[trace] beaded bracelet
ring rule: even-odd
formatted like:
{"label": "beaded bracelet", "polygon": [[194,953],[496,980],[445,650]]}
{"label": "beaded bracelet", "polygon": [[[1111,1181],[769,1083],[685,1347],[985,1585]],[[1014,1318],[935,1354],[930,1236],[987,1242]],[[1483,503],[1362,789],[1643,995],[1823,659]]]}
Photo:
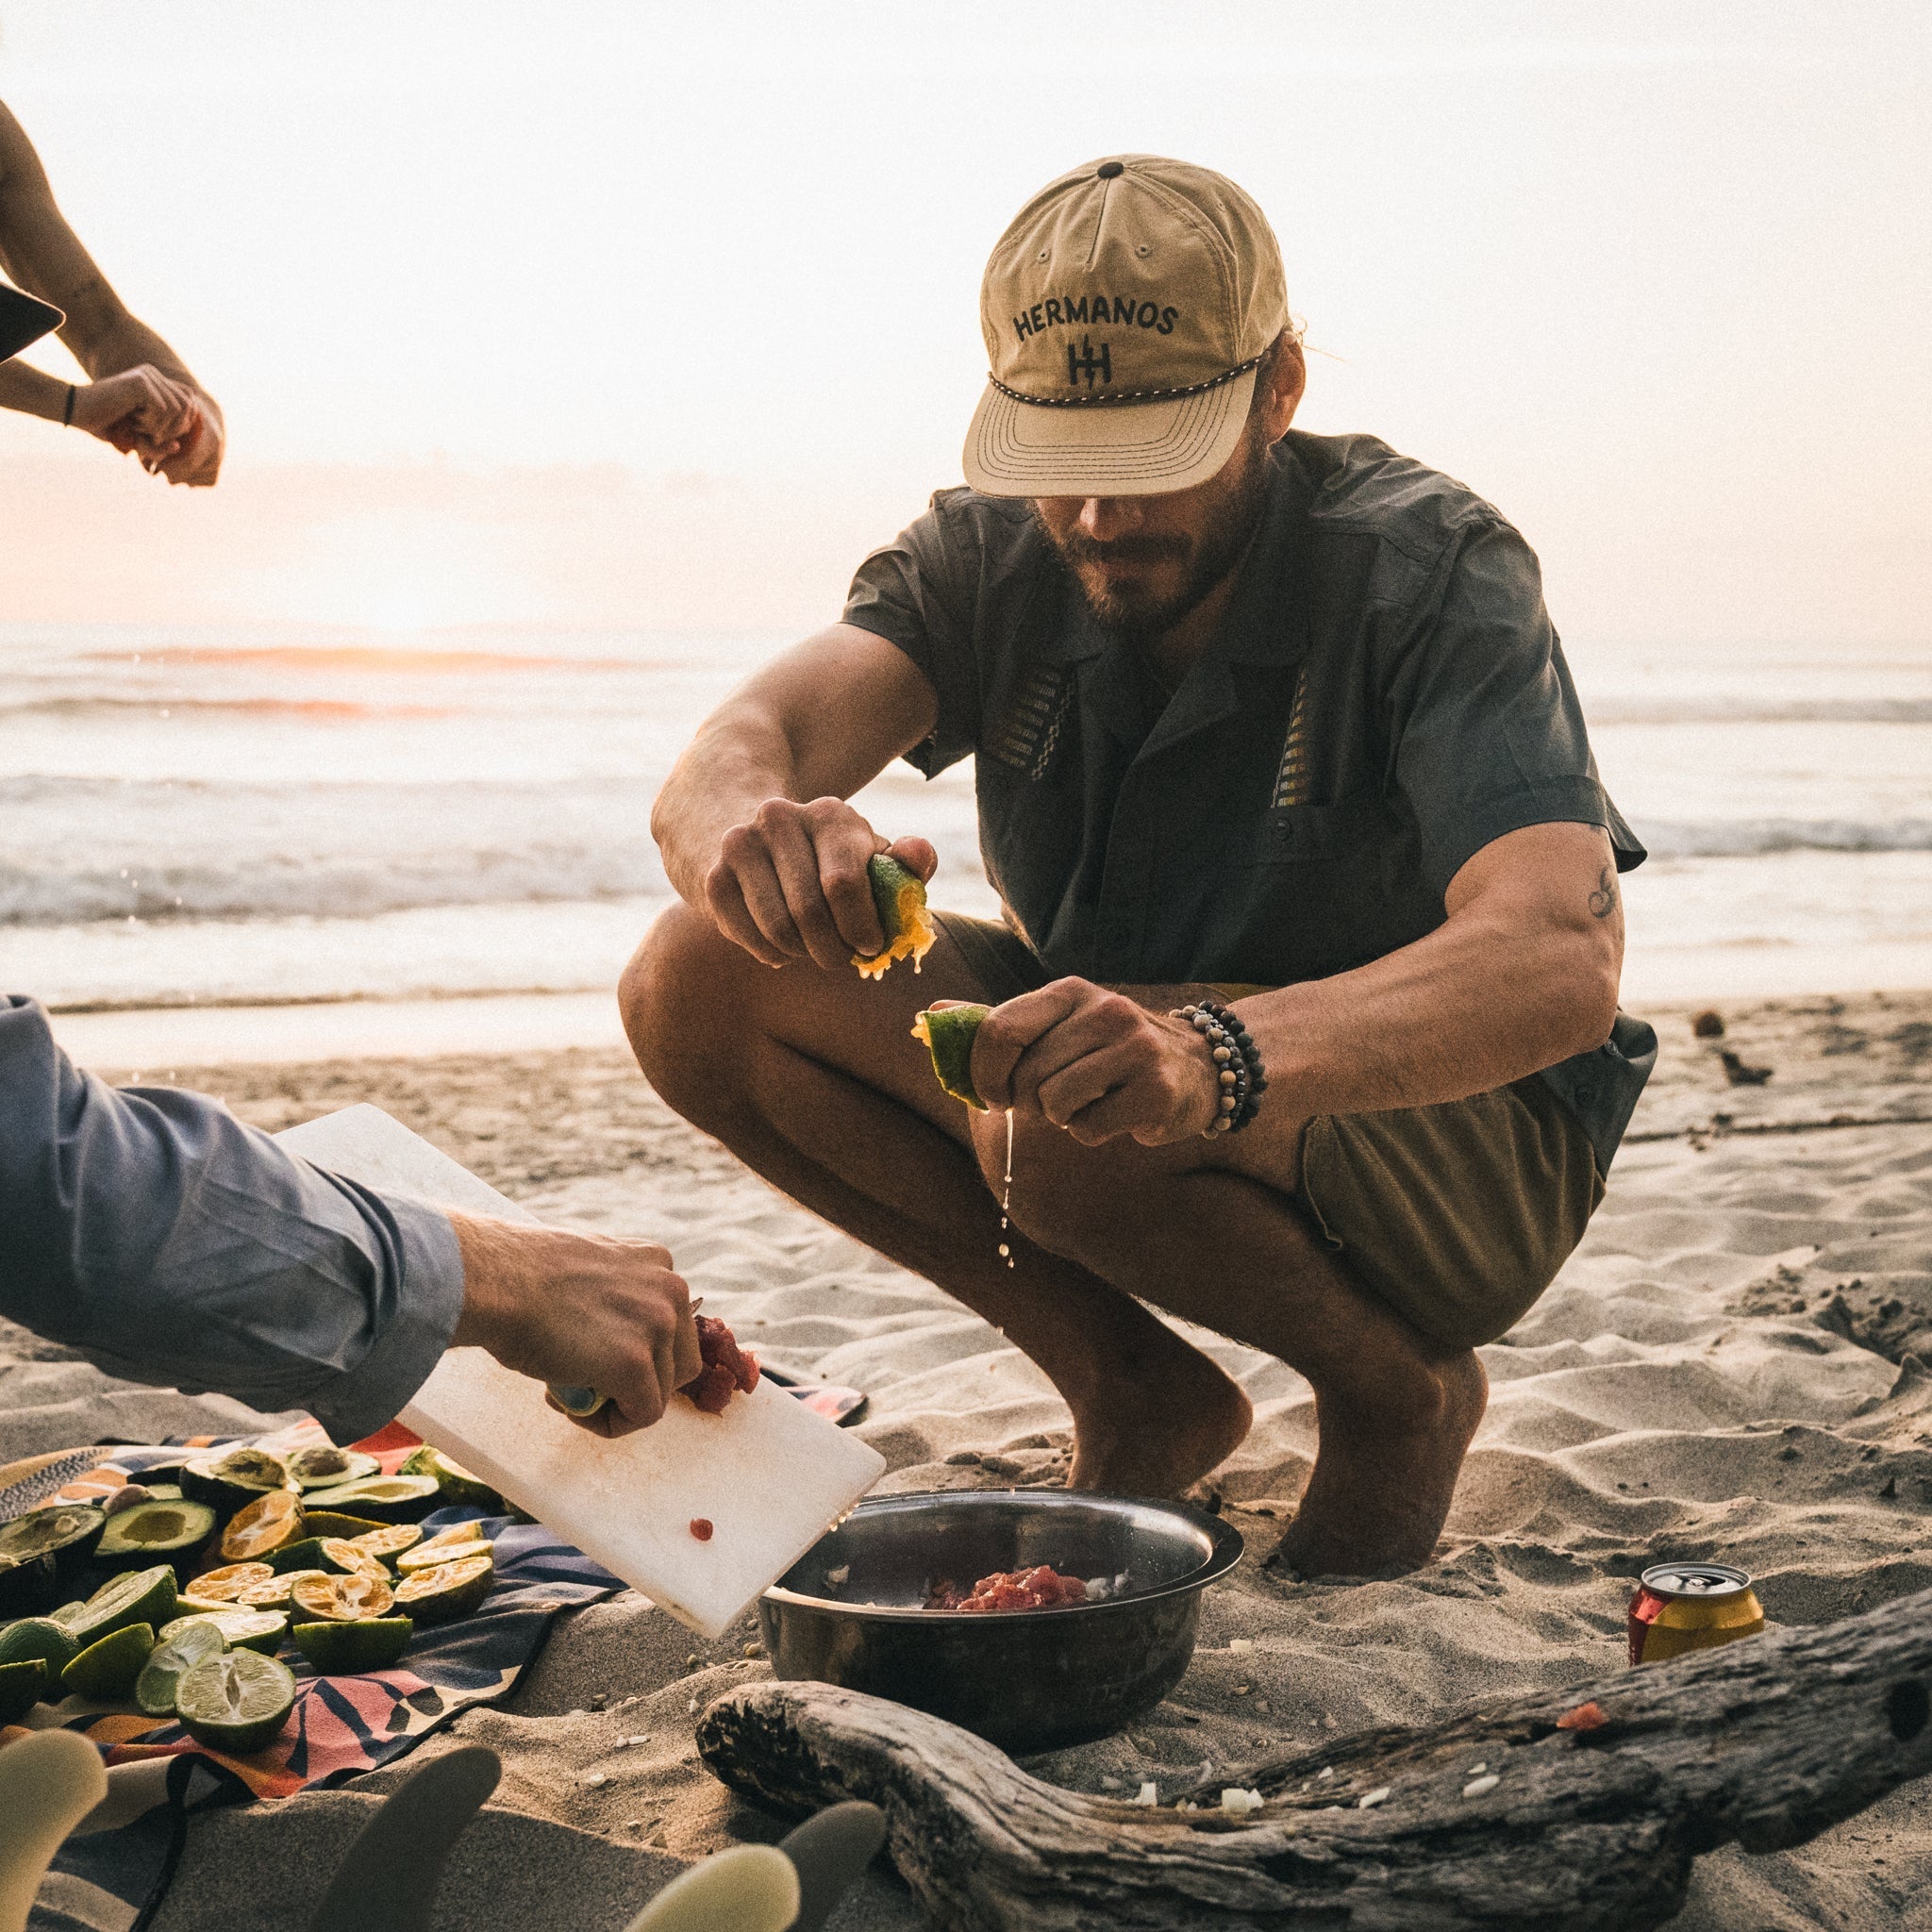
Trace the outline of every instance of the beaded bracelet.
{"label": "beaded bracelet", "polygon": [[1217,1116],[1205,1132],[1205,1137],[1241,1130],[1257,1115],[1267,1082],[1262,1058],[1245,1025],[1231,1009],[1213,1001],[1201,1001],[1172,1011],[1169,1016],[1187,1020],[1205,1040],[1218,1071],[1221,1092]]}

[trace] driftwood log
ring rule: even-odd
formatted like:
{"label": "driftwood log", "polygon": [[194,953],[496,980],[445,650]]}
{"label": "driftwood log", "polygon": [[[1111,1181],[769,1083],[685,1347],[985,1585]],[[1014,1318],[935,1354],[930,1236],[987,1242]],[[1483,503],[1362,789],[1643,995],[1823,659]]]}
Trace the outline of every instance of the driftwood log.
{"label": "driftwood log", "polygon": [[[702,1714],[697,1741],[704,1762],[734,1790],[791,1812],[858,1798],[884,1808],[897,1869],[944,1932],[1124,1932],[1128,1930],[1422,1932],[1459,1927],[1562,1927],[1567,1932],[1622,1932],[1661,1924],[1681,1908],[1693,1858],[1732,1841],[1756,1854],[1798,1845],[1932,1767],[1932,1591],[1826,1627],[1794,1629],[1557,1691],[1484,1701],[1426,1728],[1375,1730],[1213,1779],[1192,1797],[1197,1809],[1148,1808],[1067,1790],[1032,1778],[984,1740],[903,1706],[816,1683],[767,1682],[731,1692]],[[1224,1785],[1258,1789],[1267,1802],[1241,1819],[1220,1809]]]}

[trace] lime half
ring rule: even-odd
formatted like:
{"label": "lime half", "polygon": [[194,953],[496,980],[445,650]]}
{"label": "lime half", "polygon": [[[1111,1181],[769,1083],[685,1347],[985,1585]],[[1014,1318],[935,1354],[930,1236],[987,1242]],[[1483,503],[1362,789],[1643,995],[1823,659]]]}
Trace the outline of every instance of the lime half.
{"label": "lime half", "polygon": [[346,1574],[320,1575],[295,1580],[291,1590],[291,1618],[297,1611],[306,1613],[305,1621],[331,1621],[347,1622],[386,1618],[395,1599],[386,1577],[359,1573]]}
{"label": "lime half", "polygon": [[441,1531],[417,1546],[404,1551],[396,1560],[396,1570],[404,1574],[467,1557],[492,1553],[493,1544],[482,1536],[480,1523],[469,1522]]}
{"label": "lime half", "polygon": [[174,1617],[178,1594],[175,1571],[166,1564],[124,1574],[109,1580],[73,1615],[62,1609],[59,1619],[82,1649],[127,1624],[145,1624],[157,1628]]}
{"label": "lime half", "polygon": [[487,1550],[481,1554],[412,1573],[396,1587],[395,1607],[425,1624],[439,1624],[471,1613],[481,1604],[494,1583],[493,1558]]}
{"label": "lime half", "polygon": [[297,1692],[292,1673],[276,1660],[247,1650],[233,1650],[197,1662],[182,1674],[175,1687],[175,1712],[197,1742],[241,1756],[258,1751],[275,1738],[287,1722]]}
{"label": "lime half", "polygon": [[413,1632],[413,1624],[408,1617],[297,1623],[291,1632],[292,1641],[318,1674],[328,1675],[359,1674],[383,1670],[398,1661]]}
{"label": "lime half", "polygon": [[227,1641],[215,1620],[200,1617],[171,1627],[175,1632],[154,1648],[140,1672],[134,1687],[135,1700],[144,1713],[158,1717],[173,1716],[178,1679],[193,1665],[227,1650]]}
{"label": "lime half", "polygon": [[57,1675],[77,1653],[77,1645],[64,1625],[49,1616],[23,1619],[0,1628],[0,1665],[37,1659],[45,1663],[50,1674]]}
{"label": "lime half", "polygon": [[270,1656],[278,1648],[288,1626],[288,1617],[280,1611],[239,1607],[224,1607],[212,1611],[175,1620],[162,1628],[160,1635],[164,1641],[177,1636],[189,1624],[206,1622],[217,1627],[231,1648],[255,1650]]}
{"label": "lime half", "polygon": [[37,1657],[0,1665],[0,1724],[9,1724],[16,1722],[47,1695],[52,1684],[46,1662]]}
{"label": "lime half", "polygon": [[301,1537],[304,1532],[304,1513],[299,1497],[291,1491],[277,1490],[264,1493],[240,1509],[229,1522],[222,1537],[221,1552],[229,1564],[264,1560]]}
{"label": "lime half", "polygon": [[155,1645],[155,1630],[144,1623],[121,1626],[79,1652],[61,1673],[61,1685],[67,1691],[90,1700],[108,1703],[124,1701],[132,1694],[134,1686]]}

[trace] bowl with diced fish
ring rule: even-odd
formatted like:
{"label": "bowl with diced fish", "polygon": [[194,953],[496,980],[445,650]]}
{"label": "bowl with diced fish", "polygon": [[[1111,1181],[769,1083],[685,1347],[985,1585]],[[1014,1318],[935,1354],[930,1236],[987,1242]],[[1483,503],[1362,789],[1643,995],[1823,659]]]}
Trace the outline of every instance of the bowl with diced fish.
{"label": "bowl with diced fish", "polygon": [[760,1629],[777,1677],[828,1683],[897,1701],[956,1723],[1017,1754],[1053,1749],[1111,1734],[1159,1702],[1182,1677],[1193,1654],[1203,1592],[1239,1562],[1243,1541],[1232,1527],[1189,1504],[1052,1490],[922,1492],[868,1498],[797,1561],[759,1601]]}

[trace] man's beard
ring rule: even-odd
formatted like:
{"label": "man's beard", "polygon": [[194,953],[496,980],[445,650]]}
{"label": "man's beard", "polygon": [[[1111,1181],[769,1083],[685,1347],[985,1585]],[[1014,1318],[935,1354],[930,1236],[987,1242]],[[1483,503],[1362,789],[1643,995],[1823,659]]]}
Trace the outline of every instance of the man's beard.
{"label": "man's beard", "polygon": [[[1199,539],[1164,535],[1128,535],[1103,542],[1075,530],[1058,536],[1035,511],[1035,519],[1078,587],[1094,618],[1105,627],[1133,641],[1151,641],[1164,635],[1194,610],[1241,560],[1264,510],[1272,477],[1258,424],[1250,425],[1233,458],[1215,480],[1220,487]],[[1162,594],[1142,583],[1096,588],[1080,568],[1108,561],[1154,564],[1180,562],[1184,567],[1179,586]]]}

